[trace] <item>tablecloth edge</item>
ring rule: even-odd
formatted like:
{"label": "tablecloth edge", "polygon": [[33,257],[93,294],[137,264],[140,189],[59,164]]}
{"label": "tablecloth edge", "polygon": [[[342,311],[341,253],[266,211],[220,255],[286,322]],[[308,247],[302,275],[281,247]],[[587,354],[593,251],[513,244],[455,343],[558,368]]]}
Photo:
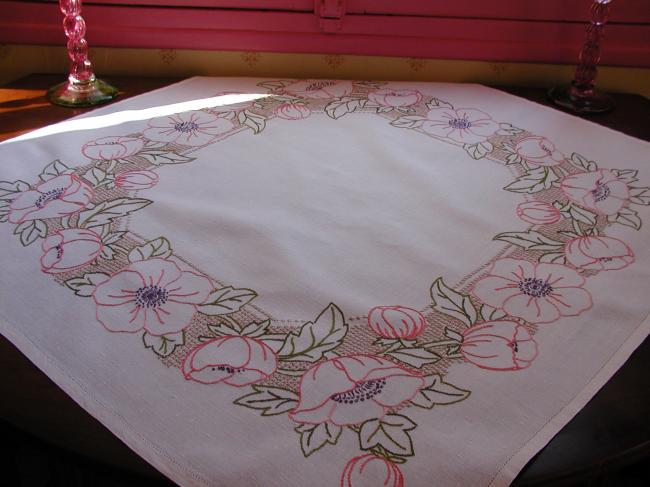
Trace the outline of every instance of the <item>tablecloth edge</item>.
{"label": "tablecloth edge", "polygon": [[[9,324],[7,319],[0,314],[0,334],[10,341],[28,359],[83,409],[110,431],[135,453],[171,480],[184,487],[205,487],[213,484],[199,476],[194,468],[185,466],[181,461],[138,432],[115,411],[102,403],[90,393],[80,380],[64,372],[57,362],[47,354],[36,344]],[[194,481],[188,483],[188,478]]]}
{"label": "tablecloth edge", "polygon": [[533,456],[543,449],[562,428],[583,408],[623,365],[633,353],[650,334],[650,313],[644,320],[629,336],[607,362],[558,414],[553,417],[515,454],[504,464],[491,481],[488,487],[508,487]]}

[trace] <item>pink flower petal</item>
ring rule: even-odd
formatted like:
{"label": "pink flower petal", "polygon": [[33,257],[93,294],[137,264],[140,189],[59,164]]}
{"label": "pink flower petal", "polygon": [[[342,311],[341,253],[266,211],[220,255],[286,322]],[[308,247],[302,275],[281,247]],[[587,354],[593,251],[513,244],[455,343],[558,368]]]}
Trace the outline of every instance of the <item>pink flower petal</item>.
{"label": "pink flower petal", "polygon": [[184,371],[184,375],[187,380],[192,380],[204,384],[214,384],[226,381],[228,379],[234,375],[234,372],[231,372],[222,367],[221,369],[214,367],[208,367],[198,370],[190,370]]}
{"label": "pink flower petal", "polygon": [[267,375],[257,370],[249,369],[239,370],[223,381],[227,384],[236,387],[241,387],[259,382],[267,377]]}
{"label": "pink flower petal", "polygon": [[337,404],[330,416],[330,422],[336,425],[341,426],[355,424],[359,424],[370,419],[381,418],[385,415],[385,409],[379,404],[373,401],[366,401],[349,404]]}
{"label": "pink flower petal", "polygon": [[522,293],[509,299],[504,302],[503,307],[505,312],[512,316],[520,317],[530,323],[549,323],[555,321],[560,318],[560,313],[557,307],[552,304],[547,300],[543,298],[535,298]]}
{"label": "pink flower petal", "polygon": [[181,270],[173,261],[157,258],[153,258],[132,263],[127,269],[139,273],[146,285],[155,285],[166,288],[172,283],[175,283],[181,276]]}
{"label": "pink flower petal", "polygon": [[296,410],[309,410],[317,407],[325,403],[334,394],[350,390],[355,387],[355,382],[351,380],[342,368],[336,366],[333,361],[327,361],[312,367],[304,373],[301,379],[300,388],[301,394],[299,403]]}
{"label": "pink flower petal", "polygon": [[488,272],[491,276],[499,276],[517,283],[526,277],[533,277],[535,270],[535,265],[525,260],[509,258],[503,258],[495,261]]}
{"label": "pink flower petal", "polygon": [[500,308],[506,300],[521,293],[519,287],[519,283],[502,277],[489,276],[481,279],[474,284],[472,292],[480,301],[493,307]]}
{"label": "pink flower petal", "polygon": [[383,406],[388,408],[397,406],[413,398],[425,384],[421,377],[404,375],[388,377],[385,380],[385,384],[380,393],[371,399]]}
{"label": "pink flower petal", "polygon": [[329,421],[331,415],[337,405],[337,403],[328,398],[328,399],[318,406],[310,409],[296,409],[289,413],[290,417],[294,422],[312,424],[320,424]]}
{"label": "pink flower petal", "polygon": [[577,287],[568,287],[555,290],[545,298],[556,307],[562,316],[575,316],[592,307],[592,298],[589,292],[584,289]]}
{"label": "pink flower petal", "polygon": [[113,276],[108,280],[97,286],[93,294],[94,300],[98,305],[115,306],[131,303],[135,306],[135,295],[138,289],[148,284],[140,273],[128,269],[119,272]]}
{"label": "pink flower petal", "polygon": [[196,307],[191,304],[168,302],[158,307],[142,308],[145,315],[144,327],[151,335],[161,335],[180,332],[190,324],[192,318],[196,312]]}
{"label": "pink flower petal", "polygon": [[97,305],[96,316],[99,322],[106,327],[109,331],[116,332],[138,332],[144,327],[145,317],[145,313],[132,301],[119,305]]}
{"label": "pink flower petal", "polygon": [[203,304],[206,300],[213,288],[213,283],[205,276],[189,271],[182,271],[177,279],[165,283],[165,289],[169,292],[168,301],[196,304],[195,305]]}
{"label": "pink flower petal", "polygon": [[583,286],[586,279],[573,269],[564,265],[548,263],[542,263],[537,265],[535,272],[534,277],[547,283],[554,289],[565,287],[578,287]]}

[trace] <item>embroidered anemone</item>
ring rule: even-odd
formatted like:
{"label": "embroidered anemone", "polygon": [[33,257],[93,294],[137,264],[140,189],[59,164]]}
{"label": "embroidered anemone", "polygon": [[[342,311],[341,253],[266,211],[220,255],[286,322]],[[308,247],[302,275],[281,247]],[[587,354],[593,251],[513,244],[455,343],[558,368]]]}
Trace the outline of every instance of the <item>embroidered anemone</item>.
{"label": "embroidered anemone", "polygon": [[246,336],[230,336],[219,338],[206,342],[192,350],[181,365],[185,379],[205,384],[214,384],[222,382],[235,387],[241,387],[259,382],[272,374],[277,369],[277,359],[271,348],[261,341]]}
{"label": "embroidered anemone", "polygon": [[195,147],[205,145],[212,141],[219,135],[226,133],[233,127],[233,123],[229,120],[225,118],[201,111],[194,111],[175,114],[167,117],[162,117],[151,119],[148,124],[149,128],[145,129],[143,133],[146,138],[153,141],[169,143],[176,143]]}
{"label": "embroidered anemone", "polygon": [[579,173],[565,177],[561,182],[561,188],[568,198],[581,205],[602,214],[609,215],[615,214],[622,208],[628,204],[628,200],[630,193],[629,188],[626,183],[620,180],[614,172],[606,169],[601,169],[596,171]]}
{"label": "embroidered anemone", "polygon": [[418,374],[405,369],[385,359],[376,356],[360,354],[331,359],[316,365],[307,370],[301,378],[299,405],[289,414],[292,420],[299,423],[318,424],[326,422],[341,426],[361,423],[369,419],[382,418],[390,408],[395,408],[413,398],[424,385],[424,379]]}
{"label": "embroidered anemone", "polygon": [[157,258],[135,262],[97,286],[93,294],[97,308],[96,313],[97,319],[111,332],[136,332],[144,330],[153,335],[160,335],[179,332],[189,325],[199,305],[205,302],[214,285],[208,278],[190,271],[182,271],[173,261]]}
{"label": "embroidered anemone", "polygon": [[592,299],[590,293],[582,288],[586,280],[573,269],[564,265],[543,263],[536,264],[523,260],[504,258],[495,261],[487,275],[476,282],[473,289],[474,295],[484,303],[504,311],[511,316],[519,317],[531,323],[552,323],[563,316],[575,316],[592,307]]}
{"label": "embroidered anemone", "polygon": [[422,130],[427,133],[434,136],[449,139],[458,143],[467,144],[474,144],[486,141],[491,136],[499,129],[499,124],[494,121],[488,114],[476,109],[469,109],[461,108],[456,110],[443,107],[437,107],[430,110],[427,114],[427,120],[423,121]]}
{"label": "embroidered anemone", "polygon": [[19,194],[11,203],[8,218],[9,222],[19,224],[25,221],[39,219],[56,218],[72,214],[85,208],[93,197],[93,189],[82,181],[74,174],[62,174]]}

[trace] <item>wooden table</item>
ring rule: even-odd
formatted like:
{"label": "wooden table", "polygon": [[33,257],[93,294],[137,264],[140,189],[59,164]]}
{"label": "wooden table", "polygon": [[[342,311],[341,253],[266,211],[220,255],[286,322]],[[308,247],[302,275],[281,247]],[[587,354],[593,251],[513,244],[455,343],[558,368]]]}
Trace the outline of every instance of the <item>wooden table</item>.
{"label": "wooden table", "polygon": [[[619,371],[588,404],[528,465],[512,485],[529,486],[554,484],[588,479],[626,464],[650,458],[650,340],[646,340]],[[4,338],[0,336],[0,368],[3,372],[3,379],[0,383],[0,417],[21,429],[62,447],[126,470],[161,479],[161,485],[165,485],[162,475],[141,459],[64,393]],[[46,88],[60,81],[61,77],[54,75],[32,75],[0,88],[0,141],[82,113],[88,109],[73,109],[51,106],[44,97]],[[591,121],[645,140],[650,141],[650,101],[637,95],[615,95],[618,109],[610,114],[589,117]],[[119,99],[125,99],[174,82],[176,78],[117,78],[109,80],[122,90]],[[543,89],[510,87],[502,90],[549,106]]]}

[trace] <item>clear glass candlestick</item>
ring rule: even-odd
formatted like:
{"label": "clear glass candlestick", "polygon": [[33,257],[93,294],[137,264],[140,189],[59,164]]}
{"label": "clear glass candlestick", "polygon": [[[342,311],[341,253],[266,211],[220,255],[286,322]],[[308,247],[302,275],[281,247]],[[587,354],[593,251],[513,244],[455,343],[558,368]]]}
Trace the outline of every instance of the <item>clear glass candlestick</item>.
{"label": "clear glass candlestick", "polygon": [[611,0],[594,0],[591,9],[590,24],[587,29],[587,37],[579,55],[579,64],[576,70],[574,79],[571,84],[552,88],[549,92],[549,97],[558,105],[578,113],[600,113],[612,110],[615,105],[614,100],[608,95],[596,89],[594,83],[597,73],[597,67],[601,54],[601,41],[603,37],[604,28],[608,20]]}
{"label": "clear glass candlestick", "polygon": [[60,11],[64,14],[63,29],[68,39],[67,46],[68,54],[71,61],[70,73],[67,81],[55,86],[48,91],[48,97],[52,103],[63,106],[76,107],[92,106],[110,101],[117,96],[118,90],[112,86],[96,78],[90,61],[88,57],[88,45],[85,39],[86,28],[84,20],[81,16],[82,0],[59,0]]}

